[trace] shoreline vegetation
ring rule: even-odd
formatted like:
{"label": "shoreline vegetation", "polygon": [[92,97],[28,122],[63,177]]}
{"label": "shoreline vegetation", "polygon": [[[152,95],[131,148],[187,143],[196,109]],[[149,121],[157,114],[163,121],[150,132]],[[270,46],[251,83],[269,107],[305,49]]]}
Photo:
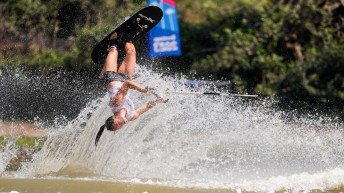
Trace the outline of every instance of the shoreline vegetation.
{"label": "shoreline vegetation", "polygon": [[[343,119],[344,115],[344,4],[341,0],[328,1],[324,0],[259,0],[255,1],[241,0],[199,0],[197,4],[190,1],[177,1],[183,55],[179,57],[156,58],[154,64],[149,63],[153,69],[161,69],[171,74],[184,73],[193,78],[203,78],[213,80],[230,80],[233,84],[233,91],[240,93],[258,94],[280,100],[281,108],[317,111],[323,111],[327,114],[333,114]],[[107,0],[102,1],[80,0],[45,1],[39,0],[29,1],[21,0],[0,2],[0,69],[17,68],[23,68],[37,71],[44,77],[59,70],[91,74],[96,77],[99,72],[100,67],[92,62],[90,57],[93,46],[111,29],[123,22],[124,18],[131,15],[138,10],[147,5],[146,1],[140,0],[117,1]],[[146,38],[136,42],[138,56],[144,63],[147,59]]]}
{"label": "shoreline vegetation", "polygon": [[31,161],[34,154],[41,150],[48,136],[47,131],[43,130],[32,123],[24,121],[0,121],[0,151],[6,151],[7,148],[14,150],[12,157],[9,160],[6,166],[6,171],[17,171],[22,167],[22,163],[25,162]]}

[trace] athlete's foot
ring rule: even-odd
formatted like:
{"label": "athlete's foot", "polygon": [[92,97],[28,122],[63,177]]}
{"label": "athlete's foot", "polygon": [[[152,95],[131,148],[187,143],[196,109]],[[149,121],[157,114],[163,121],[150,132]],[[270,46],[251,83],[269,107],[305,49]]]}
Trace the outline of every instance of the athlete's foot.
{"label": "athlete's foot", "polygon": [[119,46],[119,42],[117,38],[118,38],[118,36],[116,32],[112,34],[111,35],[109,41],[108,50],[110,50],[112,48],[117,48]]}
{"label": "athlete's foot", "polygon": [[123,44],[128,43],[133,43],[133,35],[129,33],[131,32],[126,32],[128,33],[123,33],[122,37],[121,38],[121,42],[125,43]]}
{"label": "athlete's foot", "polygon": [[130,43],[133,44],[133,39],[132,41],[133,37],[129,34],[125,33],[121,33],[119,36],[116,32],[112,34],[111,35],[109,39],[109,47],[117,47],[115,48],[119,47],[120,49],[125,48],[126,44],[126,43]]}
{"label": "athlete's foot", "polygon": [[118,36],[116,32],[112,34],[111,33],[110,40],[114,40],[117,39]]}

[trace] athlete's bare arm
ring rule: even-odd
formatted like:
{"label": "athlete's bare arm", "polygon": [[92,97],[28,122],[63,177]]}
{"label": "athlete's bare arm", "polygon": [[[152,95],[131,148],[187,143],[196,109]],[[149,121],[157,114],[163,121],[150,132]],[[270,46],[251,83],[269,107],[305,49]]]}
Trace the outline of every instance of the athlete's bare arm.
{"label": "athlete's bare arm", "polygon": [[111,99],[111,101],[113,101],[114,106],[117,107],[122,104],[122,102],[124,98],[127,94],[130,88],[131,89],[136,90],[142,93],[146,93],[148,94],[150,93],[150,89],[141,87],[140,85],[132,81],[128,80],[123,83],[121,88],[116,95],[116,96]]}
{"label": "athlete's bare arm", "polygon": [[155,106],[156,106],[157,103],[165,103],[169,100],[166,100],[162,98],[158,98],[154,100],[152,100],[148,102],[144,105],[137,109],[136,109],[132,118],[130,121],[132,121],[136,119],[144,113],[147,112],[147,111]]}

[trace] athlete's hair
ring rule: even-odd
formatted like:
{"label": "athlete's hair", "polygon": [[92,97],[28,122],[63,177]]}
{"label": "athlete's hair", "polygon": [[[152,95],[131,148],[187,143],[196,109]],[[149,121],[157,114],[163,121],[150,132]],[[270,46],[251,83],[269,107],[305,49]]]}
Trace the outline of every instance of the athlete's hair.
{"label": "athlete's hair", "polygon": [[113,124],[113,120],[111,115],[106,121],[104,125],[101,126],[96,136],[95,143],[95,145],[96,147],[102,134],[105,128],[107,128],[107,130],[114,131]]}

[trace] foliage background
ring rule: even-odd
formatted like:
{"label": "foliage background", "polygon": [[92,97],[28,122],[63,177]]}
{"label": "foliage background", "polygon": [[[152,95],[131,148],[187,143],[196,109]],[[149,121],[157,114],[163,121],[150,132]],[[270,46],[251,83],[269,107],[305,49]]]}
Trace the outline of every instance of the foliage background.
{"label": "foliage background", "polygon": [[[189,73],[191,77],[219,80],[231,80],[234,84],[234,91],[254,93],[279,99],[280,103],[284,108],[319,109],[344,117],[344,3],[340,0],[205,0],[192,1],[184,0],[177,2],[183,50],[183,56],[176,58],[168,58],[158,59],[161,68],[167,67],[174,72]],[[0,68],[24,67],[37,71],[44,76],[57,71],[64,70],[82,73],[95,74],[99,73],[100,67],[92,62],[90,57],[93,46],[110,30],[121,23],[127,17],[147,5],[145,0],[12,0],[0,3],[0,49],[1,53],[0,62]],[[141,59],[146,57],[146,43],[144,39],[137,43],[137,49]]]}

